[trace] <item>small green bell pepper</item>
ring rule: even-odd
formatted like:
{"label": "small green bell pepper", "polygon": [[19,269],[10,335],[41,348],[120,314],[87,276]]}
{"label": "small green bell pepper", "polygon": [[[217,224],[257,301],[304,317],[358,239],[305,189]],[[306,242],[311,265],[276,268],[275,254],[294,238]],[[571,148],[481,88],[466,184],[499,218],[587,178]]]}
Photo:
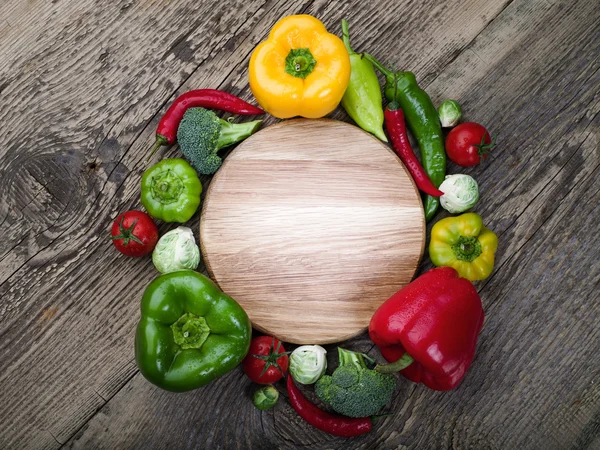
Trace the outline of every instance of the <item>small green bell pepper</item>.
{"label": "small green bell pepper", "polygon": [[341,101],[342,106],[354,121],[364,130],[371,133],[384,142],[388,142],[387,138],[383,130],[384,115],[383,112],[381,89],[378,78],[372,63],[363,57],[363,55],[354,52],[350,46],[348,23],[344,18],[342,21],[342,36],[344,44],[349,54],[351,66],[350,80]]}
{"label": "small green bell pepper", "polygon": [[142,177],[141,188],[141,203],[152,217],[168,222],[175,222],[184,223],[191,219],[200,204],[200,195],[202,191],[202,186],[195,169],[186,161],[180,158],[174,158],[164,160],[145,171]]}
{"label": "small green bell pepper", "polygon": [[251,337],[251,323],[245,311],[235,300],[220,291],[210,279],[194,271],[184,270],[161,275],[150,283],[144,292],[141,303],[141,318],[135,335],[135,358],[140,371],[147,380],[165,390],[180,392],[199,388],[236,367],[245,357],[249,349]]}

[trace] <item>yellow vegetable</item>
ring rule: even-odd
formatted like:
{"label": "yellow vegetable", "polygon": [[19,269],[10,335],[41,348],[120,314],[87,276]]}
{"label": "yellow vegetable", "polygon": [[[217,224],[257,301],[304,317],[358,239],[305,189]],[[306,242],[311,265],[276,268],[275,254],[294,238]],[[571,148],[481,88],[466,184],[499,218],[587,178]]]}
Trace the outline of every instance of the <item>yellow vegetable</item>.
{"label": "yellow vegetable", "polygon": [[481,217],[475,213],[466,213],[459,216],[443,218],[432,227],[429,251],[431,260],[435,266],[448,266],[456,269],[459,275],[472,281],[486,279],[491,273],[494,266],[494,258],[498,243],[497,235],[483,225]]}
{"label": "yellow vegetable", "polygon": [[280,118],[299,116],[310,118],[319,118],[333,111],[342,99],[350,77],[350,61],[348,53],[341,39],[327,31],[322,22],[309,15],[292,15],[279,20],[272,29],[267,40],[258,45],[251,56],[249,71],[250,88],[261,107],[274,116]]}

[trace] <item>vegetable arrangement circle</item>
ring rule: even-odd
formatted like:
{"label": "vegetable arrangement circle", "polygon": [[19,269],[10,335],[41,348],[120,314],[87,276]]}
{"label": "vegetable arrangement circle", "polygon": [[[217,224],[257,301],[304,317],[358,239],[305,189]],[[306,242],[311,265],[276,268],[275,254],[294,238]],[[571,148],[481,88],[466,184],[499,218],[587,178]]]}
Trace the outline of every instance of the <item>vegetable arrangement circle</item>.
{"label": "vegetable arrangement circle", "polygon": [[[412,72],[391,70],[370,54],[351,49],[348,21],[341,20],[342,39],[327,31],[319,20],[306,14],[281,18],[253,53],[249,68],[250,87],[263,109],[281,119],[300,115],[318,119],[341,105],[361,129],[334,120],[294,120],[276,125],[255,135],[263,120],[238,122],[223,119],[210,109],[245,115],[263,114],[262,110],[229,93],[211,89],[194,90],[177,97],[158,125],[153,153],[161,146],[177,143],[184,158],[164,159],[146,170],[141,179],[141,202],[149,214],[130,210],[117,217],[111,228],[111,241],[122,254],[135,257],[151,254],[154,265],[161,274],[144,291],[135,339],[135,360],[144,378],[163,389],[179,392],[201,387],[240,365],[249,379],[260,386],[253,394],[254,407],[262,411],[275,407],[280,393],[274,385],[287,375],[286,385],[290,404],[302,418],[316,428],[337,436],[353,437],[370,431],[380,412],[390,405],[398,384],[394,372],[434,390],[447,391],[459,386],[473,360],[484,317],[483,305],[473,282],[491,276],[499,239],[472,209],[479,200],[479,185],[469,174],[446,174],[446,155],[456,164],[467,167],[480,163],[496,142],[482,125],[472,122],[459,124],[463,111],[457,100],[445,100],[437,109]],[[212,280],[196,272],[201,256],[192,230],[184,226],[168,231],[158,241],[158,230],[152,218],[168,222],[188,222],[201,204],[202,185],[198,176],[216,173],[203,206],[200,235],[206,269],[225,292],[234,296],[240,303],[221,291]],[[368,324],[369,336],[389,364],[379,364],[369,355],[338,347],[338,367],[327,372],[327,350],[317,344],[339,342],[364,332]],[[425,247],[425,221],[434,218],[439,206],[454,215],[437,221],[432,228],[428,254],[435,267],[412,281]],[[303,395],[294,382],[314,386],[314,394],[333,412],[320,409]],[[247,139],[224,161],[218,151]],[[414,155],[406,129],[410,131],[421,150],[421,161]],[[385,109],[376,70],[385,77]],[[292,352],[286,352],[282,341],[303,344]],[[251,318],[256,329],[270,335],[252,338]],[[447,135],[444,147],[442,127],[455,127]]]}

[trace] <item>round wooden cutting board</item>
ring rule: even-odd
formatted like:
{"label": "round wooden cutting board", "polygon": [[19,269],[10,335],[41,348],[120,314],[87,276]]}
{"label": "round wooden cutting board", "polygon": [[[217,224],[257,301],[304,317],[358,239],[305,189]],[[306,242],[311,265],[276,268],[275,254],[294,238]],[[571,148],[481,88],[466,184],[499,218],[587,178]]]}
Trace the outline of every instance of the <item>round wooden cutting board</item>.
{"label": "round wooden cutting board", "polygon": [[222,167],[213,178],[205,198],[200,225],[200,241],[204,260],[210,275],[226,293],[235,299],[245,308],[255,328],[287,342],[299,344],[320,344],[338,342],[359,334],[368,326],[371,316],[378,306],[412,279],[422,255],[425,241],[425,222],[419,194],[409,174],[394,153],[380,141],[356,127],[339,121],[295,119],[283,122],[262,130],[239,145],[226,159]]}

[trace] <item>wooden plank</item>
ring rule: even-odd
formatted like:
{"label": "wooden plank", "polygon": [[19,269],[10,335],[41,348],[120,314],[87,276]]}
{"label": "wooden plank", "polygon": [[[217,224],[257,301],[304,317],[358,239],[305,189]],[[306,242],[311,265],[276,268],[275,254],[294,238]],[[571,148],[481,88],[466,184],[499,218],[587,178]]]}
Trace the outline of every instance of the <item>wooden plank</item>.
{"label": "wooden plank", "polygon": [[[81,18],[93,11],[94,18],[76,34],[81,41],[54,42],[55,47],[41,63],[51,80],[60,80],[49,90],[38,90],[43,112],[21,104],[19,95],[37,80],[24,73],[2,93],[2,123],[24,138],[4,147],[2,187],[2,225],[12,265],[1,267],[4,283],[1,288],[2,342],[2,405],[0,412],[4,426],[0,438],[2,448],[47,447],[46,436],[64,443],[95,411],[131,377],[131,334],[137,313],[136,302],[127,302],[132,291],[139,293],[154,274],[150,262],[119,258],[104,237],[110,222],[122,205],[118,190],[133,164],[120,158],[140,133],[139,123],[146,123],[180,83],[213,52],[223,52],[223,57],[211,59],[203,69],[214,73],[209,83],[220,83],[239,62],[232,54],[238,42],[244,39],[265,11],[263,2],[241,2],[234,7],[203,2],[183,8],[174,4],[134,8],[115,21],[112,10],[91,5],[88,12],[80,5]],[[84,67],[67,66],[74,44],[81,54],[101,56],[97,41],[109,43],[108,31],[122,38],[101,61],[92,58]],[[90,74],[74,86],[61,81],[77,74],[82,69]],[[131,193],[138,186],[142,165],[133,170]],[[64,122],[57,126],[51,108],[58,108]],[[50,219],[45,218],[45,205],[58,210]],[[155,31],[147,26],[154,17],[162,17]],[[24,133],[37,120],[37,134]],[[107,30],[96,25],[109,21],[114,28]],[[124,199],[133,205],[137,202],[137,194]],[[65,116],[67,109],[76,113],[77,120]],[[30,184],[38,191],[24,192]],[[95,168],[86,165],[96,160]],[[117,121],[125,113],[125,122]]]}
{"label": "wooden plank", "polygon": [[[147,261],[132,262],[118,257],[108,242],[100,238],[119,211],[136,206],[144,150],[149,147],[158,118],[151,113],[166,100],[164,95],[188,77],[181,90],[199,86],[217,86],[229,75],[224,87],[249,99],[245,70],[250,52],[280,15],[304,10],[301,3],[266,4],[240,26],[238,32],[221,37],[230,27],[231,18],[216,7],[214,16],[171,10],[160,14],[145,5],[132,4],[117,13],[116,22],[111,8],[98,12],[87,3],[55,12],[54,17],[74,11],[67,21],[82,24],[78,16],[94,15],[93,24],[115,21],[115,27],[128,22],[127,30],[110,31],[127,37],[123,46],[110,45],[112,35],[94,27],[69,29],[75,36],[61,41],[60,27],[52,27],[52,10],[9,36],[15,39],[25,32],[24,40],[9,41],[14,55],[21,55],[17,49],[40,42],[37,59],[22,63],[16,59],[1,72],[10,81],[3,89],[1,119],[16,136],[28,136],[22,142],[14,140],[3,149],[3,172],[9,175],[0,181],[0,222],[3,228],[1,279],[6,280],[0,288],[3,341],[0,345],[6,368],[0,374],[13,401],[6,404],[0,415],[26,404],[28,423],[22,414],[12,416],[6,429],[17,428],[19,433],[2,435],[1,443],[41,445],[32,430],[49,429],[61,439],[99,406],[96,401],[81,405],[77,397],[91,398],[84,389],[116,391],[128,378],[127,374],[106,386],[106,379],[130,360],[132,329],[136,315],[135,300],[154,273]],[[372,16],[369,8],[358,15],[345,3],[317,2],[307,11],[327,19],[329,27],[337,26],[342,16],[359,19]],[[50,101],[41,111],[17,107],[32,96],[32,88],[42,104],[46,95]],[[74,38],[81,54],[94,54],[90,62],[72,64]],[[85,84],[65,85],[69,75],[78,77],[82,67],[88,67]],[[49,372],[43,383],[33,384],[33,366]],[[465,11],[449,3],[444,12],[447,16],[460,17]],[[73,417],[73,423],[56,428],[55,415]],[[432,58],[445,54],[444,50],[424,48],[423,53]],[[205,26],[219,17],[216,33],[206,33]],[[96,356],[93,362],[78,350],[84,345]],[[9,344],[22,348],[25,355],[17,359]],[[477,19],[470,32],[475,35],[485,22]],[[30,148],[43,150],[33,158],[25,158]],[[68,119],[58,125],[50,118],[57,114]],[[435,1],[422,5],[424,13],[433,10]],[[29,132],[29,123],[40,123],[35,135]],[[10,18],[12,23],[37,17],[29,13],[29,17]],[[156,49],[177,48],[182,51],[155,53]],[[161,17],[148,28],[149,17]],[[97,49],[97,42],[107,42],[104,49]],[[190,18],[201,17],[199,24],[190,22]],[[472,9],[475,2],[467,2],[464,7]],[[199,64],[199,68],[189,77],[189,71]],[[177,57],[191,50],[192,56]],[[243,16],[244,7],[235,8]],[[78,117],[78,110],[89,111]],[[102,317],[109,310],[110,320]],[[53,286],[62,286],[60,294]],[[66,392],[63,386],[75,386]],[[25,336],[20,330],[30,328]],[[147,126],[140,125],[152,118]]]}
{"label": "wooden plank", "polygon": [[[597,141],[598,109],[597,20],[597,8],[588,2],[558,3],[515,1],[480,34],[472,47],[450,64],[429,87],[435,99],[457,97],[465,106],[467,117],[484,122],[503,136],[494,158],[487,165],[461,171],[473,174],[481,183],[482,199],[477,209],[500,235],[499,268],[489,282],[478,285],[488,312],[477,359],[462,387],[452,393],[437,393],[403,382],[394,402],[394,415],[382,422],[374,433],[351,442],[354,448],[563,448],[575,444],[593,446],[598,440],[597,416],[600,394],[597,379],[598,303],[594,291],[598,283],[598,243],[588,239],[600,215],[596,182],[600,160]],[[222,389],[197,390],[191,400],[156,391],[138,375],[86,427],[67,446],[81,449],[93,444],[152,446],[152,437],[133,437],[132,424],[141,423],[162,427],[157,435],[168,435],[182,446],[251,448],[247,440],[259,434],[263,448],[309,445],[313,448],[329,448],[344,445],[342,441],[319,432],[304,424],[284,401],[272,413],[258,413],[249,402],[253,386],[236,371],[226,378],[236,397],[245,395],[245,402],[236,401],[236,423],[244,432],[228,431],[220,409],[207,430],[197,425],[209,410],[198,407]],[[154,418],[159,412],[143,413],[134,421],[130,414],[142,410],[134,399],[146,396],[142,403],[166,412],[181,404],[193,417],[185,417],[175,433]],[[574,250],[548,252],[548,248],[574,240]],[[368,349],[367,341],[348,343],[353,348]],[[479,54],[499,55],[495,61],[479,58]],[[560,98],[539,93],[561,91]],[[564,284],[565,270],[574,277]],[[586,195],[588,202],[577,200]]]}
{"label": "wooden plank", "polygon": [[[182,42],[181,53],[199,54],[212,45],[214,50],[183,87],[211,84],[213,87],[226,78],[225,86],[250,98],[246,88],[245,64],[248,62],[239,52],[250,51],[277,17],[286,11],[300,11],[300,2],[286,7],[267,3],[228,40],[221,40],[230,19],[225,19],[215,34],[208,17],[230,17],[217,9],[205,15],[207,26],[194,26],[190,21],[195,18],[203,20],[205,17],[188,11],[180,16],[165,2],[132,4],[135,25],[120,33],[134,35],[112,62],[111,51],[120,51],[110,46],[108,54],[95,48],[96,42],[88,42],[81,48],[100,60],[115,64],[104,79],[111,80],[112,87],[101,87],[106,99],[97,93],[89,106],[74,95],[59,96],[71,86],[59,86],[78,76],[79,63],[59,71],[49,66],[56,54],[45,56],[40,52],[52,44],[55,51],[63,47],[54,43],[62,26],[54,27],[49,15],[56,7],[45,1],[43,15],[39,9],[20,18],[27,26],[19,27],[11,36],[29,32],[26,39],[27,45],[41,41],[37,52],[23,46],[23,40],[12,47],[13,55],[37,54],[41,59],[11,60],[0,72],[0,122],[3,129],[16,129],[10,141],[31,133],[32,123],[42,120],[41,127],[20,146],[16,143],[2,148],[7,150],[2,155],[3,176],[0,181],[0,222],[5,232],[0,253],[8,256],[1,262],[0,271],[9,281],[1,287],[2,340],[2,398],[12,398],[0,411],[0,416],[8,424],[0,435],[0,442],[19,445],[26,433],[31,444],[43,448],[51,437],[42,427],[52,427],[57,436],[66,436],[98,405],[86,387],[91,385],[103,399],[115,393],[132,374],[126,368],[131,358],[131,332],[136,315],[136,299],[153,272],[148,263],[137,262],[132,269],[131,262],[117,258],[109,244],[101,237],[118,210],[137,205],[137,181],[142,169],[142,154],[152,137],[152,128],[156,125],[156,116],[147,126],[152,114],[202,60],[196,59],[188,66],[184,60],[168,55],[162,66],[157,62],[161,58],[151,53]],[[570,139],[576,143],[563,151],[555,147],[548,157],[557,157],[547,174],[540,162],[535,178],[529,182],[534,192],[543,192],[545,186],[542,175],[554,175],[567,160],[577,167],[577,146],[589,132],[581,128],[573,130],[564,125],[590,111],[583,102],[562,96],[560,104],[567,109],[559,111],[555,98],[546,97],[546,102],[529,92],[526,83],[521,86],[511,81],[497,98],[483,93],[493,93],[506,70],[502,63],[520,77],[528,76],[529,86],[545,85],[562,90],[563,84],[539,83],[536,77],[564,76],[564,89],[575,97],[579,86],[585,99],[590,100],[590,92],[599,90],[585,87],[597,83],[585,66],[591,65],[592,49],[586,48],[582,38],[590,40],[591,32],[584,28],[598,19],[592,4],[573,3],[570,7],[563,2],[548,11],[542,3],[532,3],[531,8],[519,3],[521,10],[495,22],[500,29],[489,35],[490,40],[505,36],[530,36],[523,40],[490,49],[503,55],[495,66],[477,67],[471,73],[459,64],[452,65],[457,76],[448,80],[460,79],[466,94],[461,98],[477,120],[511,120],[496,129],[508,134],[511,127],[518,126],[512,146],[524,149],[522,154],[494,164],[513,166],[523,177],[515,182],[511,173],[472,172],[480,178],[486,204],[494,207],[479,210],[505,235],[502,241],[520,242],[535,231],[527,225],[541,224],[554,210],[546,207],[542,215],[536,209],[523,215],[529,199],[527,178],[528,159],[542,145],[535,142],[539,135],[527,134],[541,124],[526,116],[551,106],[545,119],[558,115],[560,124],[554,131],[549,124],[541,129],[548,134],[542,143],[556,139],[566,145]],[[397,4],[391,9],[374,2],[355,12],[351,5],[318,2],[309,11],[327,19],[329,26],[337,26],[343,14],[351,20],[351,28],[363,31],[352,37],[357,47],[369,42],[369,50],[381,55],[389,54],[390,43],[404,43],[396,58],[403,58],[407,47],[414,54],[405,60],[392,58],[388,61],[414,70],[427,81],[460,51],[506,3],[484,5],[481,2],[449,3],[436,8],[432,1],[420,6],[413,3]],[[417,396],[414,401],[404,403],[400,411],[400,417],[388,426],[403,432],[386,431],[386,447],[406,442],[406,433],[432,430],[426,418],[437,412],[431,396]],[[137,396],[138,389],[113,403],[94,417],[108,416],[111,436],[99,433],[94,418],[81,442],[119,442],[122,421],[148,406]],[[469,423],[470,416],[453,411],[456,402],[450,402],[447,414],[450,419],[440,428],[433,427],[434,434],[429,440],[442,439],[442,446],[455,441],[474,445],[487,437],[478,436],[491,422],[490,414],[476,418],[482,425],[475,429]],[[281,439],[275,437],[274,425],[283,426],[282,419],[266,420],[259,425],[248,401],[240,415],[239,427],[245,433],[259,435],[263,425],[268,432],[267,443],[285,442],[288,445],[298,434],[296,426],[308,428],[307,442],[334,442],[302,424],[291,411],[286,416],[292,423]],[[249,438],[227,433],[227,421],[204,421],[208,429],[214,431],[207,442],[219,445],[219,437],[231,446],[247,447]],[[77,15],[113,20],[112,9],[100,6],[83,11],[91,2],[85,2],[80,13],[72,2],[57,2],[66,6],[58,15],[76,10],[70,17],[77,24]],[[161,406],[162,395],[153,404],[155,409],[141,422],[138,415],[132,416],[128,437],[137,444],[140,423],[156,430],[155,417],[164,411]],[[201,447],[203,435],[194,419],[175,429],[165,421],[164,432],[192,436]],[[33,91],[40,101],[60,97],[62,101],[44,107],[39,114],[29,107],[17,107],[23,101],[31,101]],[[594,391],[589,391],[582,399],[576,414],[585,422],[594,403]],[[64,177],[85,194],[69,200],[70,192],[52,177],[52,170]],[[86,32],[98,42],[111,42],[111,33],[105,33],[101,37],[93,24],[84,30],[69,29],[86,38]],[[13,162],[5,156],[18,153],[40,156],[29,149],[51,149],[43,153],[40,164],[32,164],[31,157]],[[69,120],[57,125],[45,116],[77,117],[81,107],[90,113],[80,115],[82,123],[69,127]],[[506,192],[523,185],[521,196],[495,200],[485,192]],[[164,30],[141,31],[145,18],[159,18]],[[53,417],[63,414],[75,417],[71,424],[52,425]],[[501,263],[507,260],[520,246],[513,244],[505,251],[501,249]],[[91,89],[102,82],[103,78],[85,71]],[[222,396],[220,385],[194,399]],[[135,64],[128,66],[130,55],[141,51],[148,61],[135,60]],[[537,58],[528,66],[527,47],[537,42],[533,49]],[[197,403],[189,401],[195,411],[189,415],[193,419],[210,409],[197,408]],[[56,163],[47,155],[61,147],[66,149]],[[571,59],[577,67],[558,72],[558,66]],[[10,28],[16,28],[13,16],[0,33],[0,40]],[[516,235],[510,236],[512,222],[505,218],[519,218]],[[172,416],[179,420],[177,407],[180,397],[173,397]],[[543,13],[539,17],[553,25],[542,31],[542,22],[532,8],[536,8]],[[449,18],[465,35],[457,36],[457,30],[444,27]],[[396,23],[383,31],[379,25],[394,16]],[[99,167],[79,172],[88,162],[99,161]],[[90,398],[88,406],[79,412],[78,399]],[[66,53],[57,59],[65,64],[71,63],[72,55]],[[554,61],[548,74],[540,57]],[[558,190],[573,172],[555,180]],[[563,47],[571,44],[580,33],[572,55]],[[223,408],[223,417],[230,416],[225,403],[208,403]],[[120,410],[122,414],[109,414],[115,404],[127,407]],[[123,375],[113,381],[106,379],[121,368]],[[148,386],[137,375],[130,385]],[[445,40],[456,43],[452,49],[440,48]],[[132,21],[131,15],[117,20],[118,25]],[[193,30],[193,40],[185,40],[184,31]],[[398,399],[419,389],[401,390]],[[541,196],[538,204],[546,206],[551,199]],[[67,40],[61,45],[72,50],[74,42]],[[231,9],[243,16],[243,9],[238,4]],[[519,146],[523,134],[529,136],[525,146]],[[515,33],[507,22],[521,24]],[[498,71],[495,78],[487,79],[493,67]],[[498,424],[493,438],[505,431]],[[75,388],[63,393],[63,387],[74,383]],[[59,296],[52,285],[65,287]],[[440,99],[451,92],[438,90]],[[25,186],[20,192],[16,187],[9,191],[7,186]],[[413,409],[424,408],[421,414],[412,414]],[[543,41],[551,42],[560,49],[557,51]],[[482,87],[476,87],[475,80],[483,79]],[[36,35],[43,27],[49,35]],[[585,177],[587,172],[575,173],[576,178]],[[433,42],[428,35],[439,30]],[[159,433],[151,434],[157,441],[163,437]],[[408,11],[405,19],[394,15]],[[439,83],[447,90],[453,83]],[[138,11],[134,9],[150,6],[150,10]],[[514,111],[515,114],[501,114],[498,111]],[[369,37],[364,30],[368,28],[374,36]],[[485,19],[475,13],[482,9]],[[485,52],[472,53],[474,59]],[[239,397],[229,403],[239,405]],[[573,434],[566,433],[563,439],[569,439]],[[111,286],[106,280],[119,281]],[[43,374],[40,381],[34,371]],[[587,436],[581,442],[593,442]],[[15,1],[3,5],[23,4]],[[515,216],[501,214],[514,211]],[[89,353],[79,350],[85,345]],[[593,430],[593,419],[587,429]],[[4,40],[0,48],[7,49]],[[501,209],[507,203],[511,209]]]}

